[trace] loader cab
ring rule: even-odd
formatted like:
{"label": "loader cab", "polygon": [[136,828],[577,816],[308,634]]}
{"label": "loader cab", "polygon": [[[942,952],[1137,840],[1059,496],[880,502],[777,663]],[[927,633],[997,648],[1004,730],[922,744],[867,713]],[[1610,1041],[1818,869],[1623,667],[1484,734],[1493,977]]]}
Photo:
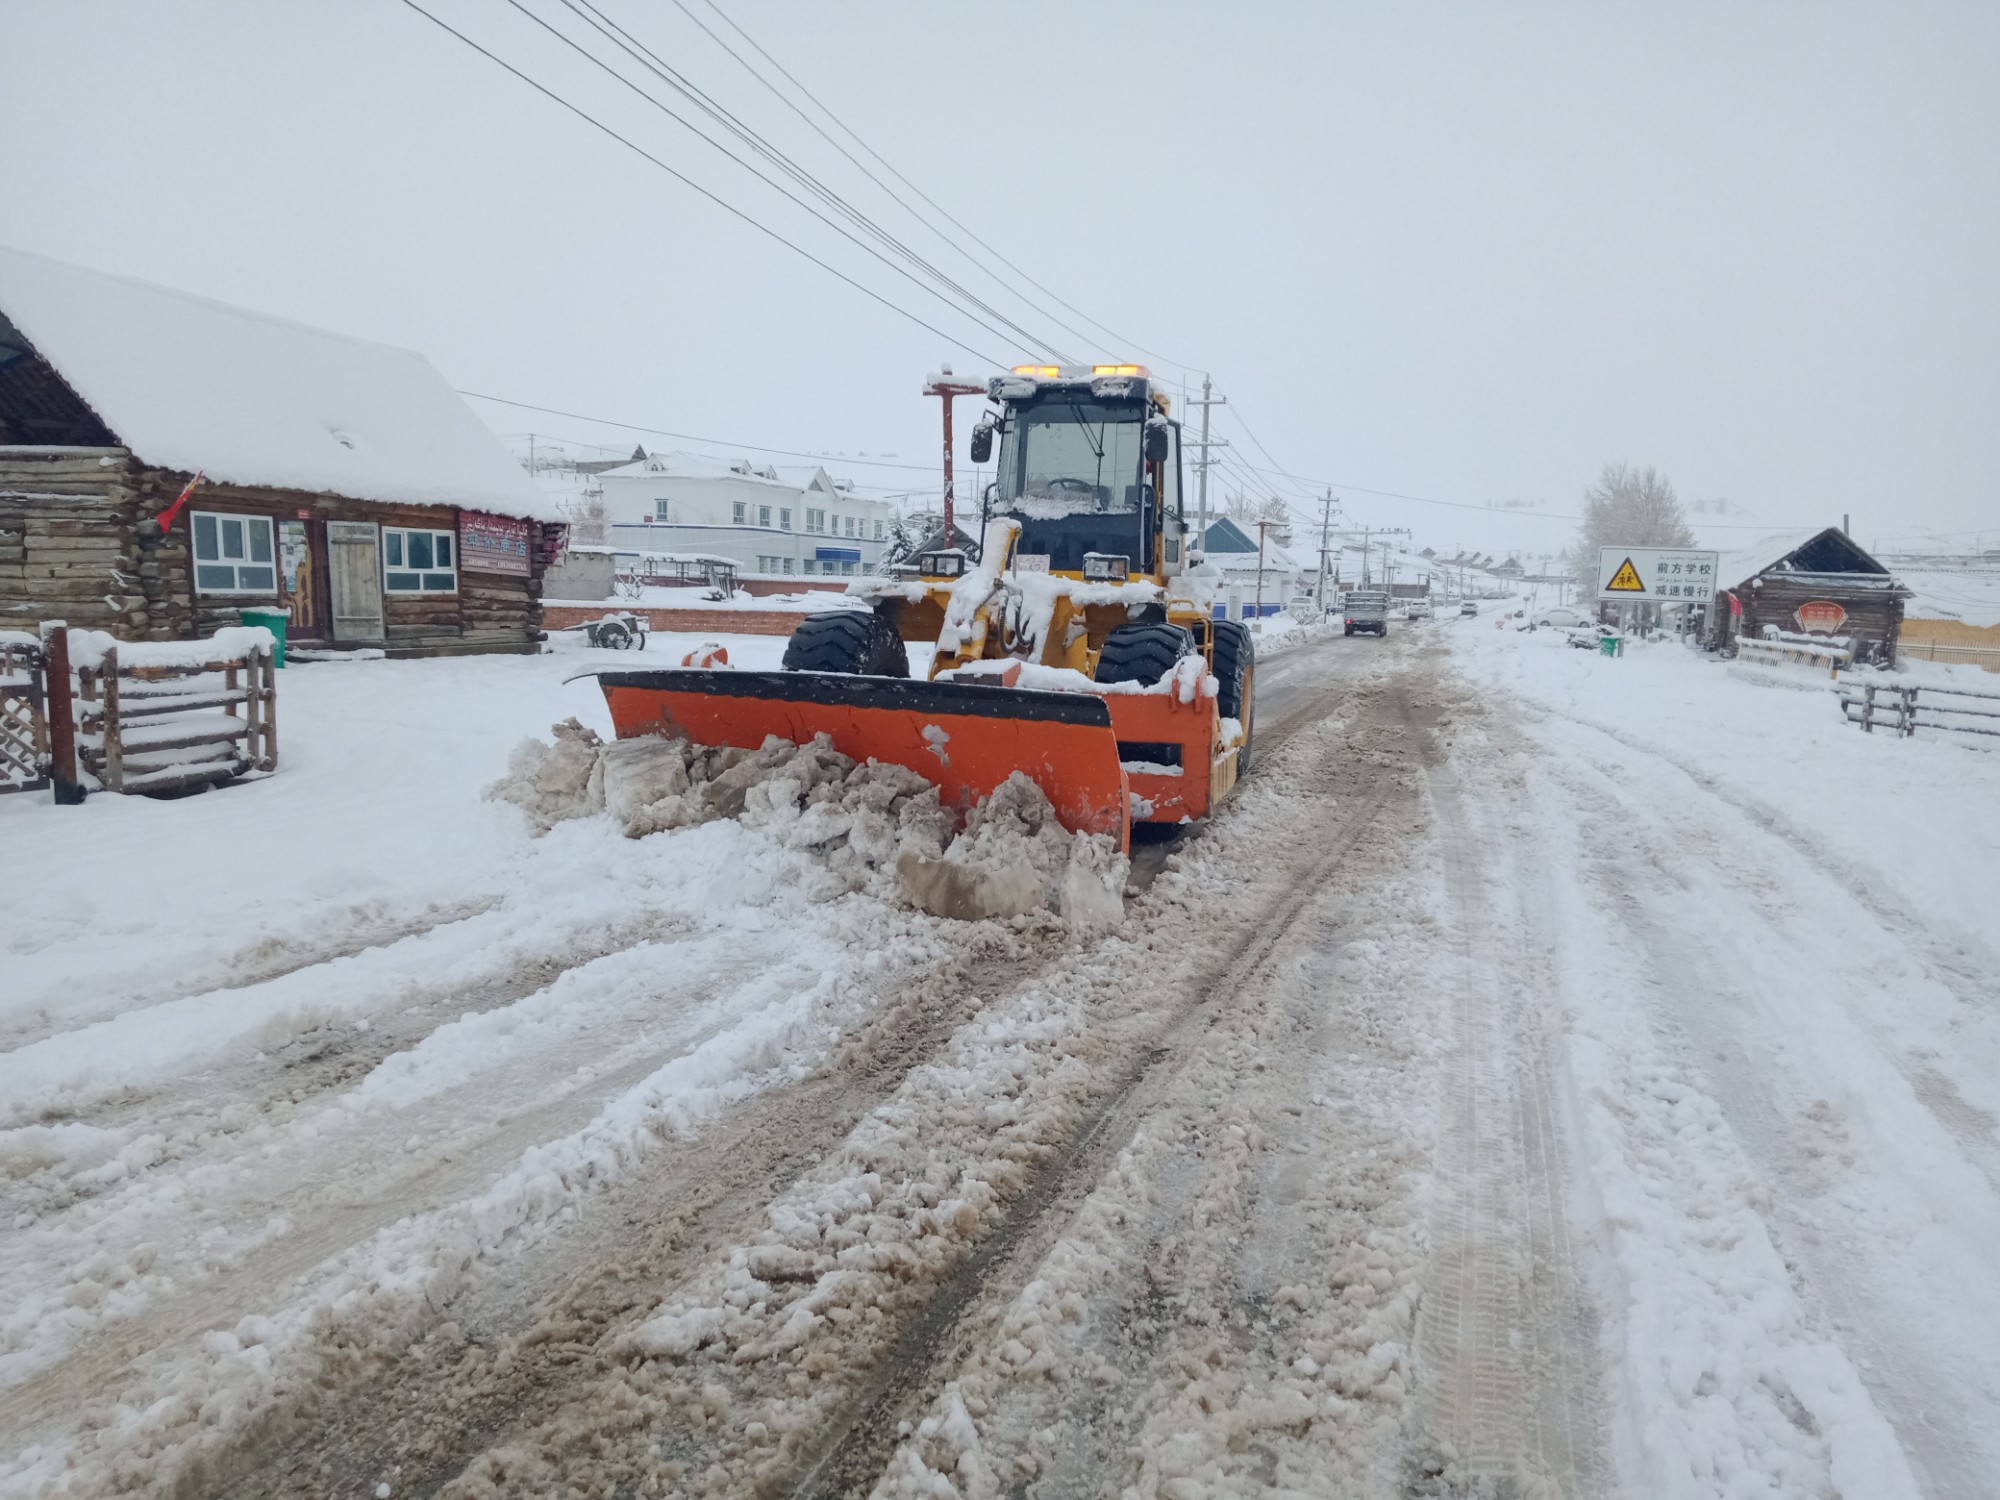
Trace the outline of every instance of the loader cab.
{"label": "loader cab", "polygon": [[1164,576],[1181,570],[1183,544],[1179,425],[1166,417],[1166,400],[1137,366],[1086,368],[1028,367],[992,381],[989,394],[1002,406],[997,476],[987,495],[987,514],[1013,518],[1021,524],[1016,569],[1047,571],[1093,582]]}

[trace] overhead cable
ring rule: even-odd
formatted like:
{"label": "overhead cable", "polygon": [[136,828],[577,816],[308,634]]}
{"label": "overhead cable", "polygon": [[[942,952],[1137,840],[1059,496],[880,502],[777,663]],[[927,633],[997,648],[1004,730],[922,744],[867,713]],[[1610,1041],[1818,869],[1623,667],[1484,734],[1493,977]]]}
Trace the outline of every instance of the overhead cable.
{"label": "overhead cable", "polygon": [[694,435],[518,401],[489,394],[460,389],[459,395],[512,407],[680,441],[704,443],[715,446],[813,459],[818,461],[862,465],[930,473],[938,472],[935,464],[921,465],[810,452]]}
{"label": "overhead cable", "polygon": [[[915,275],[748,162],[641,86],[529,8],[522,0],[506,0],[514,9],[713,149],[918,288],[1002,339],[1010,338],[1009,331],[987,321]],[[697,98],[692,86],[667,75],[567,0],[562,0],[566,6],[641,64],[723,123],[720,114]],[[1029,348],[1046,347],[1023,329],[996,313]],[[747,128],[726,127],[778,164],[780,157],[752,141]],[[814,185],[813,189],[830,202],[839,203],[837,196]],[[780,167],[803,182],[806,176],[786,165]]]}
{"label": "overhead cable", "polygon": [[[998,261],[1068,311],[1085,320],[1115,342],[1114,347],[1141,354],[1192,373],[1196,368],[1125,339],[1039,282],[942,207],[863,140],[752,37],[713,0],[705,0],[710,9],[851,140],[927,205]],[[696,19],[682,0],[673,0],[692,19]]]}
{"label": "overhead cable", "polygon": [[1009,362],[985,353],[906,309],[817,256],[708,189],[479,44],[412,0],[402,3],[519,80],[621,144],[722,209],[912,323],[994,367],[1005,368]]}

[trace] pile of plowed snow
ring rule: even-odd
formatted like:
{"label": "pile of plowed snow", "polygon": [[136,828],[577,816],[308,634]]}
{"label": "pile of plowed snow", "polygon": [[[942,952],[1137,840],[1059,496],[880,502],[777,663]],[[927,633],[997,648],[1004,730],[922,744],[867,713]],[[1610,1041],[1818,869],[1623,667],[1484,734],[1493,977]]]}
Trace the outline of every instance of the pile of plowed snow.
{"label": "pile of plowed snow", "polygon": [[1048,908],[1085,927],[1113,925],[1121,919],[1127,862],[1108,838],[1065,831],[1041,789],[1018,772],[966,813],[962,829],[932,783],[902,766],[853,759],[833,749],[825,735],[804,746],[773,738],[755,751],[656,737],[606,741],[572,718],[552,727],[553,742],[523,740],[486,796],[521,806],[539,832],[571,819],[607,815],[632,838],[730,817],[790,848],[811,852],[853,889],[892,895],[935,915],[968,920],[1008,917]]}

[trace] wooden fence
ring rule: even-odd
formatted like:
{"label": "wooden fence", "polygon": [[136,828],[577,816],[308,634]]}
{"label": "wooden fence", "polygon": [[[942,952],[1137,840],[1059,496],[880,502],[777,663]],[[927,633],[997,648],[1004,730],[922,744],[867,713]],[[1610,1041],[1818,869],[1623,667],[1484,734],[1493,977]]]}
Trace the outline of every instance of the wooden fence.
{"label": "wooden fence", "polygon": [[225,783],[252,771],[270,772],[277,768],[277,743],[272,652],[267,645],[164,664],[120,661],[118,646],[106,648],[98,665],[78,667],[77,727],[80,733],[79,760],[107,791],[159,793]]}
{"label": "wooden fence", "polygon": [[38,639],[13,632],[0,632],[0,793],[35,791],[49,786],[49,746],[43,650]]}
{"label": "wooden fence", "polygon": [[1979,691],[1922,684],[1848,682],[1842,685],[1840,700],[1844,716],[1870,733],[1879,726],[1903,737],[1912,736],[1920,729],[2000,738],[2000,692]]}

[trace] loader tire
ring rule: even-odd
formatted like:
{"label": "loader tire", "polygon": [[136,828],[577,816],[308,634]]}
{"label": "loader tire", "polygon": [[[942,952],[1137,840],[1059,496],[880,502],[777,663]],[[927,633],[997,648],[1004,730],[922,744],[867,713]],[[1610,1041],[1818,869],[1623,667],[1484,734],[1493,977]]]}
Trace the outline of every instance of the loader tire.
{"label": "loader tire", "polygon": [[1255,706],[1254,696],[1255,682],[1254,639],[1242,623],[1234,621],[1217,621],[1214,626],[1213,671],[1219,682],[1218,711],[1222,717],[1235,719],[1242,725],[1244,737],[1238,754],[1237,773],[1239,779],[1249,771],[1253,753]]}
{"label": "loader tire", "polygon": [[800,623],[790,637],[782,661],[783,670],[824,672],[908,678],[908,657],[901,639],[891,622],[873,611],[841,610],[813,614]]}
{"label": "loader tire", "polygon": [[1161,623],[1149,624],[1127,624],[1115,628],[1106,638],[1096,665],[1095,680],[1102,683],[1133,682],[1151,685],[1169,673],[1180,659],[1195,649],[1192,635],[1183,626]]}

